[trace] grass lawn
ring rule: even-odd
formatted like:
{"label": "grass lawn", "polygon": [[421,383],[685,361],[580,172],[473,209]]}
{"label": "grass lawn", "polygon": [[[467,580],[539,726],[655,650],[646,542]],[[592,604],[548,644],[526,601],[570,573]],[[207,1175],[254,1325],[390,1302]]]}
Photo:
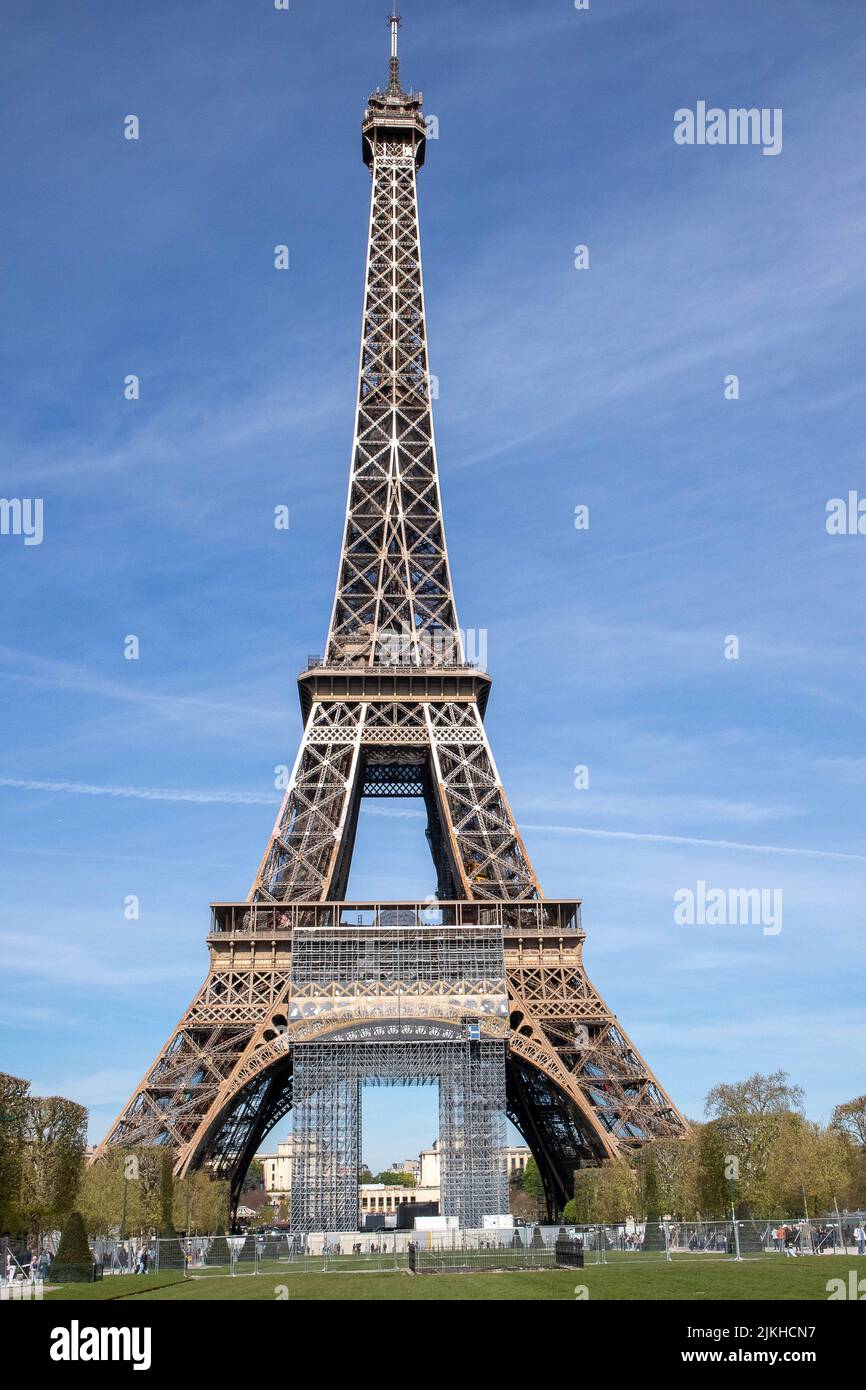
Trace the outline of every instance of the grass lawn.
{"label": "grass lawn", "polygon": [[110,1277],[94,1283],[52,1286],[49,1279],[44,1296],[45,1300],[107,1301],[132,1295],[140,1296],[147,1290],[161,1290],[184,1281],[184,1275],[178,1271],[142,1275],[119,1275]]}
{"label": "grass lawn", "polygon": [[124,1299],[124,1304],[154,1300],[187,1301],[191,1300],[274,1301],[283,1285],[290,1300],[340,1301],[515,1300],[574,1300],[576,1285],[585,1285],[591,1300],[826,1300],[828,1279],[847,1276],[852,1267],[866,1276],[866,1262],[851,1256],[819,1256],[794,1259],[759,1259],[741,1262],[705,1259],[590,1266],[581,1271],[555,1270],[416,1275],[405,1273],[275,1273],[235,1276],[212,1275],[185,1279],[179,1274],[112,1276],[95,1285],[68,1285],[45,1295],[52,1300]]}

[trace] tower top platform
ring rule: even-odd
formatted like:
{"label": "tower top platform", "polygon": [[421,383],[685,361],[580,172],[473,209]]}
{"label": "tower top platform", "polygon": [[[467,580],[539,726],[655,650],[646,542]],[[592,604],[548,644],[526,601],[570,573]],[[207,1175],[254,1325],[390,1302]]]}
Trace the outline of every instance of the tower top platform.
{"label": "tower top platform", "polygon": [[426,126],[421,112],[423,93],[404,92],[400,79],[398,48],[398,31],[401,21],[395,7],[389,19],[391,31],[391,51],[388,88],[384,90],[378,88],[369,96],[362,124],[362,159],[370,167],[377,153],[381,151],[383,143],[399,142],[413,147],[416,167],[420,168],[424,163],[426,140]]}

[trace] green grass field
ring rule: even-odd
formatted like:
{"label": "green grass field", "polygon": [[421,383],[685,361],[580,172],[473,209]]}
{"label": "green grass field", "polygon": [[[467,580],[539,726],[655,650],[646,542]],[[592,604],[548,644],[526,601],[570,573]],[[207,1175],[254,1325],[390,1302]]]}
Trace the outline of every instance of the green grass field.
{"label": "green grass field", "polygon": [[866,1262],[851,1256],[818,1256],[793,1260],[769,1258],[740,1262],[706,1259],[590,1266],[581,1271],[554,1270],[415,1275],[403,1271],[391,1272],[266,1273],[231,1276],[213,1273],[185,1278],[179,1273],[115,1276],[94,1285],[67,1285],[45,1294],[47,1299],[66,1301],[123,1299],[124,1303],[157,1300],[186,1301],[216,1300],[269,1301],[288,1296],[291,1301],[404,1301],[451,1300],[503,1301],[574,1300],[576,1285],[586,1286],[590,1300],[769,1300],[827,1300],[827,1280],[847,1277],[851,1268],[866,1277]]}

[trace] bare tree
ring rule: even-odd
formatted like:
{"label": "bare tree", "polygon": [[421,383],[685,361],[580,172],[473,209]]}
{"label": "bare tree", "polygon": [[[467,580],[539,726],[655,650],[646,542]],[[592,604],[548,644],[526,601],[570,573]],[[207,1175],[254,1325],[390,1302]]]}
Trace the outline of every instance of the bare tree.
{"label": "bare tree", "polygon": [[755,1074],[743,1081],[731,1084],[721,1083],[711,1089],[705,1100],[705,1113],[709,1118],[732,1119],[747,1115],[758,1116],[776,1115],[786,1113],[802,1113],[804,1094],[803,1088],[791,1084],[787,1072],[779,1070],[769,1075]]}
{"label": "bare tree", "polygon": [[866,1148],[866,1094],[835,1107],[831,1122],[832,1126],[843,1133],[854,1143],[860,1147]]}

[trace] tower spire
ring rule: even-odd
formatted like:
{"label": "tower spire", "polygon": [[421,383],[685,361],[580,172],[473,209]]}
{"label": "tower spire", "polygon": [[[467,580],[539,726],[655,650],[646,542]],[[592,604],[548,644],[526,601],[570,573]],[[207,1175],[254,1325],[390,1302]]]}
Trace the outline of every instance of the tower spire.
{"label": "tower spire", "polygon": [[391,53],[390,58],[388,95],[400,95],[402,91],[399,73],[398,38],[398,31],[402,21],[397,11],[397,2],[393,0],[392,12],[388,19],[391,31]]}

